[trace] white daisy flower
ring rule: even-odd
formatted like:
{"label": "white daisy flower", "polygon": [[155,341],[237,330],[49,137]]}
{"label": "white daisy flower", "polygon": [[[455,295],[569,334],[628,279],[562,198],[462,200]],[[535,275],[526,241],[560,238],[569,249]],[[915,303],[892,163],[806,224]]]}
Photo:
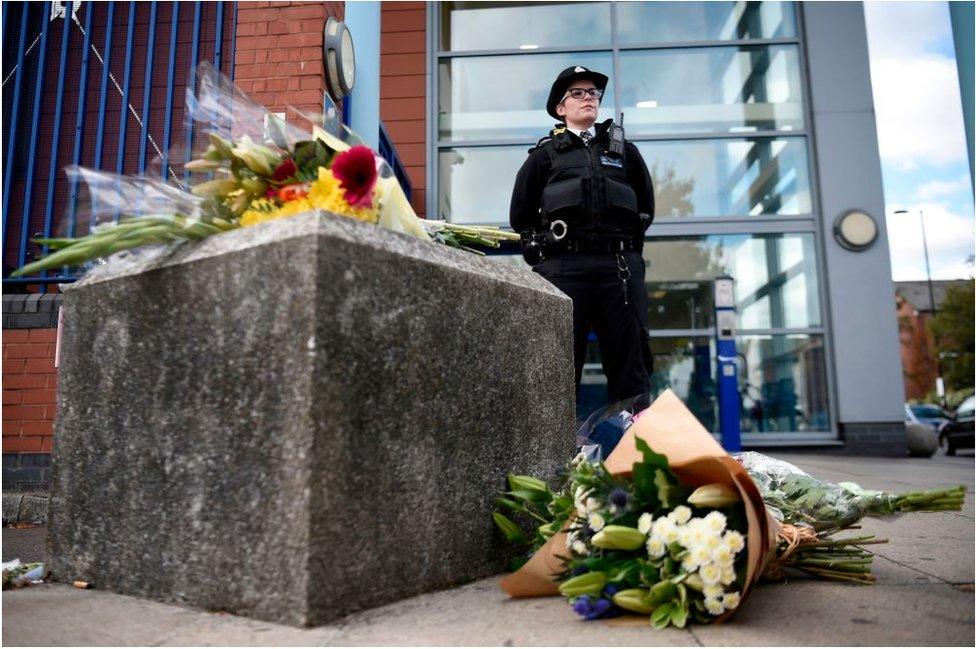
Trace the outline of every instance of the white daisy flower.
{"label": "white daisy flower", "polygon": [[714,616],[721,615],[725,610],[721,600],[709,598],[705,598],[704,603],[707,612]]}
{"label": "white daisy flower", "polygon": [[726,567],[731,567],[734,562],[734,554],[726,545],[720,545],[711,552],[711,561],[724,569]]}
{"label": "white daisy flower", "polygon": [[689,557],[691,557],[696,566],[704,565],[710,561],[710,553],[707,548],[700,546],[696,546],[689,551]]}
{"label": "white daisy flower", "polygon": [[736,574],[734,568],[730,567],[724,567],[722,571],[720,582],[724,585],[729,585],[733,583],[736,579]]}
{"label": "white daisy flower", "polygon": [[662,557],[666,551],[666,547],[664,543],[661,539],[653,537],[646,542],[646,547],[649,558],[656,559]]}
{"label": "white daisy flower", "polygon": [[571,547],[574,553],[581,555],[587,555],[588,553],[586,546],[582,541],[577,540],[573,543]]}
{"label": "white daisy flower", "polygon": [[604,518],[601,514],[593,512],[589,515],[588,520],[588,525],[594,532],[598,532],[603,529],[606,523]]}
{"label": "white daisy flower", "polygon": [[668,518],[678,525],[683,525],[691,519],[692,512],[687,506],[681,505],[668,514]]}
{"label": "white daisy flower", "polygon": [[709,563],[702,565],[699,569],[699,574],[705,585],[717,584],[721,580],[722,574],[722,570],[717,566]]}
{"label": "white daisy flower", "polygon": [[587,513],[595,512],[602,508],[602,504],[598,500],[594,498],[588,497],[585,502],[585,507]]}
{"label": "white daisy flower", "polygon": [[705,528],[715,533],[721,533],[725,530],[726,524],[726,519],[725,515],[718,511],[711,511],[703,519]]}
{"label": "white daisy flower", "polygon": [[702,544],[706,548],[711,551],[712,551],[724,544],[723,543],[722,538],[717,535],[711,534],[706,536]]}
{"label": "white daisy flower", "polygon": [[740,601],[740,594],[737,592],[730,592],[732,593],[727,593],[722,596],[722,602],[723,606],[727,609],[734,609],[739,605]]}
{"label": "white daisy flower", "polygon": [[721,599],[724,593],[724,590],[722,586],[718,584],[712,584],[710,585],[705,585],[702,590],[703,595],[707,598],[716,599]]}
{"label": "white daisy flower", "polygon": [[653,519],[652,515],[649,513],[643,513],[638,520],[638,525],[637,529],[643,534],[647,534],[651,531]]}
{"label": "white daisy flower", "polygon": [[566,537],[566,547],[572,549],[573,545],[578,539],[577,532],[569,532]]}
{"label": "white daisy flower", "polygon": [[737,553],[744,549],[745,545],[745,541],[742,534],[734,530],[726,531],[723,537],[723,542],[735,553]]}
{"label": "white daisy flower", "polygon": [[680,530],[676,527],[671,527],[664,533],[663,538],[666,544],[670,545],[671,543],[675,543],[679,541]]}

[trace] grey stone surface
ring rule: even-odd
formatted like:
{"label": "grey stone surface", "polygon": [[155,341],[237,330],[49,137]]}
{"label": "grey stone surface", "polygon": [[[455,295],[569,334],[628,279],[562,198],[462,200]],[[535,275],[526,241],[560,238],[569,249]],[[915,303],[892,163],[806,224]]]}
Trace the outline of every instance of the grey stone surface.
{"label": "grey stone surface", "polygon": [[17,523],[19,518],[20,509],[24,494],[15,492],[7,493],[2,493],[2,521],[4,525]]}
{"label": "grey stone surface", "polygon": [[908,454],[908,447],[906,427],[902,420],[889,422],[878,422],[840,423],[841,434],[844,441],[844,452],[855,455],[866,455],[888,457],[903,457]]}
{"label": "grey stone surface", "polygon": [[320,624],[356,610],[499,572],[506,556],[488,513],[508,471],[549,475],[572,454],[573,383],[570,300],[533,273],[347,219],[312,214],[239,230],[171,251],[100,267],[66,292],[49,536],[50,566],[58,580],[85,580],[105,589],[293,624]]}
{"label": "grey stone surface", "polygon": [[49,496],[45,493],[26,493],[22,501],[18,519],[20,523],[25,523],[35,525],[46,523],[48,514],[49,502]]}
{"label": "grey stone surface", "polygon": [[938,435],[929,427],[917,424],[906,424],[907,440],[909,454],[914,457],[931,457],[939,447]]}

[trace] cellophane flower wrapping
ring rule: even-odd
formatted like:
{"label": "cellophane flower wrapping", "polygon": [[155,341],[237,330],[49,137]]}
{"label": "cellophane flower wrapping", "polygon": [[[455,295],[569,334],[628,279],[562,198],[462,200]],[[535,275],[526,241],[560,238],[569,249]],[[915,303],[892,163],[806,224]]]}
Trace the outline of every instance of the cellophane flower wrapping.
{"label": "cellophane flower wrapping", "polygon": [[800,526],[809,526],[820,532],[845,528],[855,524],[864,517],[872,514],[892,516],[897,515],[899,496],[876,490],[867,490],[852,482],[833,483],[814,477],[792,464],[757,452],[746,452],[733,455],[747,471],[760,490],[770,512],[780,521]]}

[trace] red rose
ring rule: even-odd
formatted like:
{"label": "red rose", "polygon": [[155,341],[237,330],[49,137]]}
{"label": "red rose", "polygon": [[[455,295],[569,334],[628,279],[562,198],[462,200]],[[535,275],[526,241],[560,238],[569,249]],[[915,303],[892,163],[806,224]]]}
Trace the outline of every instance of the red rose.
{"label": "red rose", "polygon": [[331,169],[333,174],[339,182],[344,192],[344,198],[352,207],[372,208],[372,192],[377,179],[377,174],[374,153],[369,147],[359,145],[353,147],[346,151],[335,156]]}
{"label": "red rose", "polygon": [[293,160],[289,158],[285,158],[275,169],[273,175],[273,180],[281,182],[295,175],[297,168]]}

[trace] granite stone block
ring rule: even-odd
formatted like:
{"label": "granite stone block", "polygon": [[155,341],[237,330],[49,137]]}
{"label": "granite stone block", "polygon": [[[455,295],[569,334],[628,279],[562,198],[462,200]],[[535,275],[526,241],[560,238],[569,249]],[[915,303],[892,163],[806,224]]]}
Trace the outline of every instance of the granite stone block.
{"label": "granite stone block", "polygon": [[492,503],[508,472],[550,475],[573,454],[574,396],[571,301],[531,271],[324,213],[313,213],[230,232],[168,252],[100,267],[66,291],[49,525],[48,561],[57,580],[86,580],[100,588],[298,625],[318,625],[358,610],[497,573],[505,567],[507,551],[491,520]]}

